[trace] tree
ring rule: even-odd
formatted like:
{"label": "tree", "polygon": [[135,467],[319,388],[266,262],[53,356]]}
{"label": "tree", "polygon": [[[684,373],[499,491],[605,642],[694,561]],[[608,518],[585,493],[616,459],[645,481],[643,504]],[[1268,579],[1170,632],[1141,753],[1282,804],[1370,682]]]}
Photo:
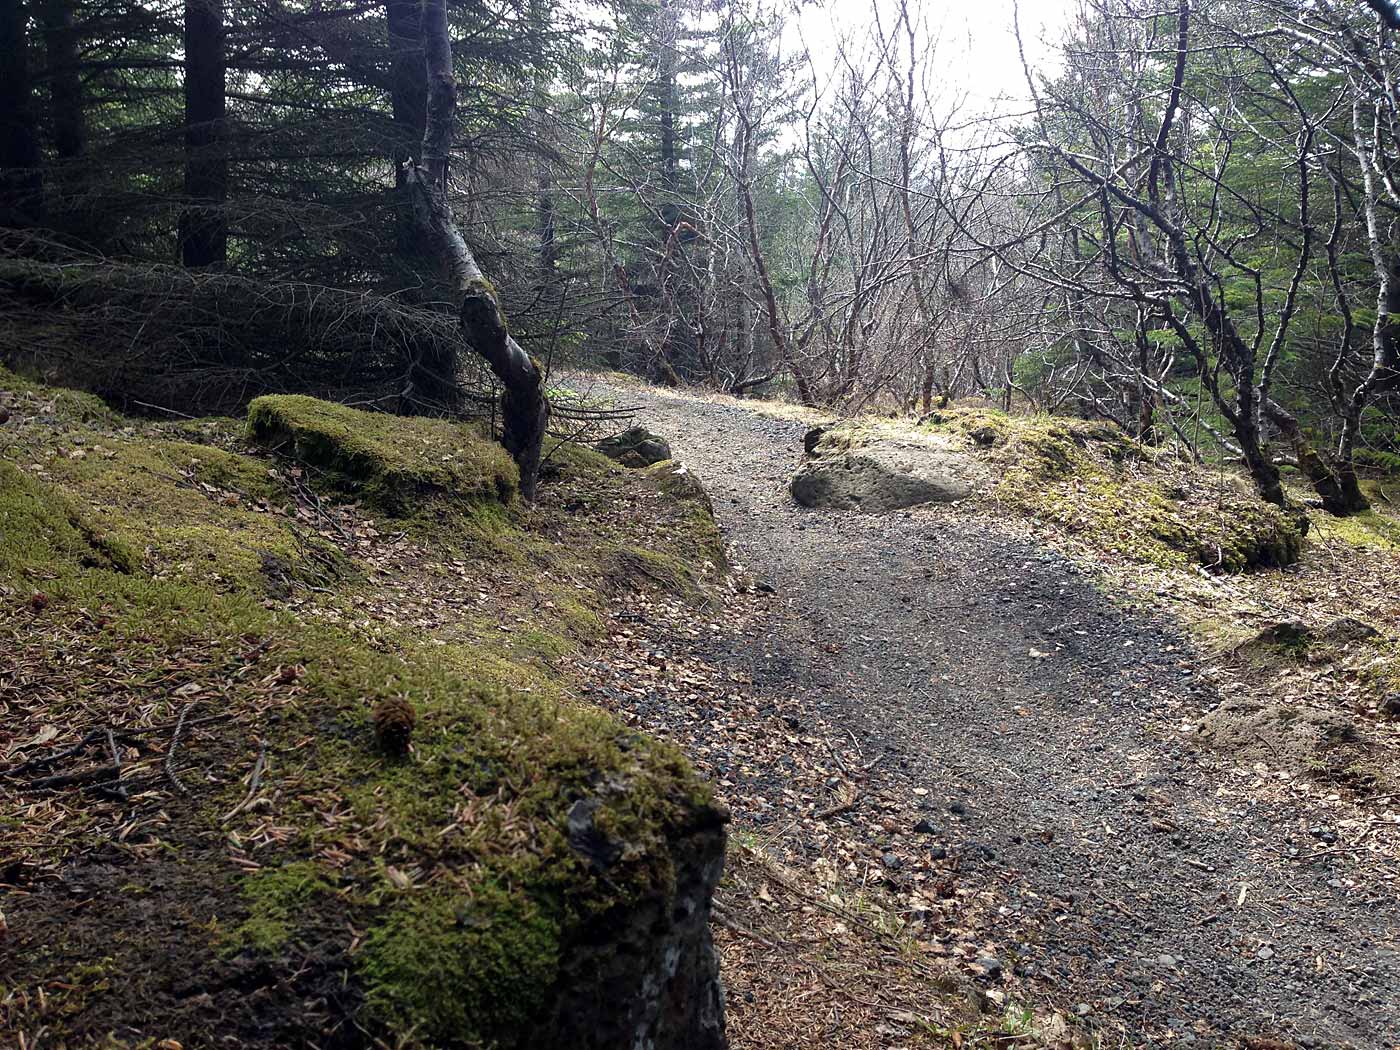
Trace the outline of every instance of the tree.
{"label": "tree", "polygon": [[30,74],[28,12],[22,0],[0,0],[0,226],[22,227],[36,224],[40,214],[42,185],[39,144],[36,131]]}
{"label": "tree", "polygon": [[227,225],[224,213],[228,190],[228,157],[226,151],[226,74],[224,48],[223,0],[184,0],[184,120],[185,166],[184,189],[188,204],[180,219],[179,242],[181,260],[187,268],[223,267],[227,262]]}
{"label": "tree", "polygon": [[[461,295],[459,318],[468,344],[484,359],[503,386],[503,443],[520,468],[522,496],[534,500],[543,443],[549,415],[542,370],[510,335],[497,293],[480,269],[473,254],[454,222],[449,193],[449,176],[457,97],[445,0],[423,0],[421,28],[427,78],[425,127],[420,162],[412,162],[405,177],[419,234],[435,253],[446,283]],[[435,389],[448,392],[456,387],[456,375],[433,375]],[[444,367],[455,366],[456,362],[441,362]]]}

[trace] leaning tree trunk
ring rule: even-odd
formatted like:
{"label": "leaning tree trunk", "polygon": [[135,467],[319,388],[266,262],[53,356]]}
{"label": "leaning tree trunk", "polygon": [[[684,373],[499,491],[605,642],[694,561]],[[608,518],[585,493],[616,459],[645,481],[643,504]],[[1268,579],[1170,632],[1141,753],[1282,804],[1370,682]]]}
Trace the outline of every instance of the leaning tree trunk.
{"label": "leaning tree trunk", "polygon": [[[504,388],[502,443],[519,466],[521,495],[533,501],[549,412],[541,368],[510,335],[499,300],[453,220],[448,191],[449,158],[455,117],[456,94],[445,0],[423,0],[422,35],[428,82],[426,115],[421,164],[413,164],[406,177],[413,204],[414,219],[423,241],[435,253],[447,284],[462,296],[460,315],[463,334],[473,350],[484,359]],[[445,361],[426,371],[417,382],[432,384],[440,399],[461,400],[456,361]]]}
{"label": "leaning tree trunk", "polygon": [[1353,464],[1348,461],[1336,461],[1315,449],[1307,438],[1297,417],[1270,398],[1263,406],[1266,416],[1274,423],[1293,449],[1299,468],[1320,499],[1324,510],[1335,516],[1345,516],[1369,509],[1370,505],[1361,489]]}

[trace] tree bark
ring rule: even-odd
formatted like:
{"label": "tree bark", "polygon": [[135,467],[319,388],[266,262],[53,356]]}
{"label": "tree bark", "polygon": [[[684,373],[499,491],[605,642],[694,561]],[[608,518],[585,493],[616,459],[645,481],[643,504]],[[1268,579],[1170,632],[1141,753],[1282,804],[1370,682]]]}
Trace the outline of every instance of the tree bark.
{"label": "tree bark", "polygon": [[43,24],[51,105],[50,110],[54,150],[59,159],[68,160],[79,157],[85,152],[87,136],[79,64],[79,51],[73,0],[44,0],[40,12]]}
{"label": "tree bark", "polygon": [[[545,396],[543,372],[533,358],[510,336],[497,294],[482,273],[468,245],[454,223],[448,191],[449,165],[455,117],[456,93],[445,0],[424,0],[422,11],[422,37],[427,76],[426,116],[420,163],[414,164],[405,175],[419,232],[438,259],[448,285],[462,296],[459,315],[464,337],[473,350],[485,360],[504,388],[502,443],[519,467],[521,496],[533,502],[550,406]],[[456,361],[439,363],[441,370],[421,378],[441,396],[460,398]]]}
{"label": "tree bark", "polygon": [[664,256],[672,232],[680,220],[679,193],[679,170],[676,140],[676,122],[678,101],[676,51],[678,40],[678,15],[674,0],[660,0],[658,15],[659,20],[658,49],[658,89],[660,109],[659,160],[660,164],[659,179],[662,190],[662,197],[660,210],[664,228],[660,234],[660,247]]}
{"label": "tree bark", "polygon": [[227,261],[227,231],[224,213],[228,186],[228,161],[226,151],[226,102],[223,0],[186,0],[184,17],[185,191],[188,203],[179,223],[180,254],[185,267],[199,269],[224,266]]}
{"label": "tree bark", "polygon": [[426,122],[426,70],[422,44],[421,7],[419,0],[385,0],[385,14],[391,54],[390,65],[390,86],[393,140],[390,145],[390,155],[395,170],[395,238],[398,255],[410,265],[415,253],[415,225],[411,198],[407,188],[407,177],[410,165],[419,161]]}
{"label": "tree bark", "polygon": [[1321,500],[1323,509],[1334,516],[1344,516],[1369,509],[1370,504],[1361,490],[1353,465],[1350,461],[1335,462],[1317,451],[1309,441],[1298,418],[1271,399],[1264,404],[1264,412],[1279,430],[1292,448],[1299,468]]}
{"label": "tree bark", "polygon": [[35,125],[28,54],[27,11],[21,0],[0,0],[0,226],[25,227],[38,223],[41,207],[41,190],[40,153]]}

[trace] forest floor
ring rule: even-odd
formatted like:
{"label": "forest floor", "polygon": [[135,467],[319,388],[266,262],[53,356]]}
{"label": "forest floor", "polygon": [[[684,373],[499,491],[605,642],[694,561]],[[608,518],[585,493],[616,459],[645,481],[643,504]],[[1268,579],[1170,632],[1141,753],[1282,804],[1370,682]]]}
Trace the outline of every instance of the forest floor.
{"label": "forest floor", "polygon": [[[582,661],[588,696],[642,727],[678,741],[716,782],[735,815],[731,869],[717,912],[734,1047],[1153,1045],[1374,1048],[1400,1046],[1400,957],[1396,798],[1384,775],[1291,765],[1260,732],[1261,753],[1203,748],[1193,732],[1203,716],[1233,694],[1267,695],[1352,688],[1320,666],[1246,674],[1199,639],[1201,623],[1228,635],[1286,611],[1290,587],[1310,579],[1317,600],[1395,629],[1394,552],[1376,556],[1358,595],[1336,585],[1336,564],[1236,577],[1160,573],[1103,559],[1042,527],[973,505],[927,507],[878,516],[799,509],[786,486],[802,455],[805,414],[588,378],[575,387],[638,409],[638,421],[662,434],[707,486],[739,569],[729,592],[703,611],[662,600],[621,611],[608,657]],[[1371,761],[1389,765],[1396,740],[1393,724],[1370,721]]]}

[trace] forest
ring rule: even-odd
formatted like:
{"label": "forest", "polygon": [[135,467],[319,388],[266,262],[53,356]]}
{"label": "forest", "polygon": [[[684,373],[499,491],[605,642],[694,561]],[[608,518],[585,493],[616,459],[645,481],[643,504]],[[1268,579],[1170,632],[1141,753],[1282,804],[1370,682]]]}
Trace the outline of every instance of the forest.
{"label": "forest", "polygon": [[[0,1044],[24,1047],[1108,1047],[1379,1047],[1400,1038],[1400,811],[1400,9],[1388,0],[1079,0],[942,5],[915,0],[0,0]],[[966,68],[994,34],[1005,66]]]}
{"label": "forest", "polygon": [[[1281,505],[1280,469],[1300,469],[1330,514],[1363,509],[1357,466],[1394,465],[1396,253],[1389,234],[1395,203],[1393,29],[1364,4],[1086,4],[1066,33],[1059,71],[1009,70],[1034,96],[1028,113],[969,113],[940,81],[928,12],[899,5],[817,66],[785,30],[782,10],[739,5],[621,4],[575,11],[543,5],[449,6],[443,43],[453,65],[432,70],[434,24],[418,6],[274,8],[24,6],[5,12],[5,356],[65,369],[120,397],[218,410],[265,392],[299,390],[405,411],[461,411],[489,386],[452,320],[458,309],[424,190],[436,185],[522,347],[542,361],[590,358],[654,379],[818,405],[923,412],[964,395],[1113,422],[1198,458],[1241,461],[1265,498]],[[92,360],[92,332],[121,335]]]}

